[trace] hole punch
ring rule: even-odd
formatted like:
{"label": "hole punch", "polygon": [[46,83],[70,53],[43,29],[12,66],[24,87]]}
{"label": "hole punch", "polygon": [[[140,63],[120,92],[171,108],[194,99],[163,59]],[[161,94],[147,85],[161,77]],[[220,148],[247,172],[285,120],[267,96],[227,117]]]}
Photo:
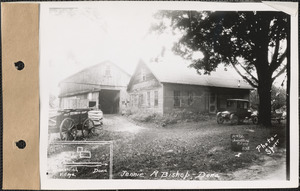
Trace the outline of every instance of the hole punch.
{"label": "hole punch", "polygon": [[20,149],[24,149],[26,146],[26,142],[23,140],[18,140],[20,141],[16,142],[16,146]]}
{"label": "hole punch", "polygon": [[25,64],[21,61],[17,61],[19,62],[14,63],[17,70],[23,70],[25,66]]}

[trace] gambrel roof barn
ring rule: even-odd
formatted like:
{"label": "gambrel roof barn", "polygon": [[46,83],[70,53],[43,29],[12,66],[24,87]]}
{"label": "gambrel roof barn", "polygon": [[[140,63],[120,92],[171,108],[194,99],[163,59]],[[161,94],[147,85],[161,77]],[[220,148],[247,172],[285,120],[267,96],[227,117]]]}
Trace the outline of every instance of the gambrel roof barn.
{"label": "gambrel roof barn", "polygon": [[67,101],[73,99],[83,100],[87,99],[95,102],[104,113],[118,113],[123,105],[127,99],[127,92],[126,90],[131,76],[117,65],[109,61],[105,61],[100,63],[93,66],[87,68],[62,80],[59,84],[60,91],[59,95],[60,101],[60,107],[63,108],[74,107],[69,105],[70,101]]}

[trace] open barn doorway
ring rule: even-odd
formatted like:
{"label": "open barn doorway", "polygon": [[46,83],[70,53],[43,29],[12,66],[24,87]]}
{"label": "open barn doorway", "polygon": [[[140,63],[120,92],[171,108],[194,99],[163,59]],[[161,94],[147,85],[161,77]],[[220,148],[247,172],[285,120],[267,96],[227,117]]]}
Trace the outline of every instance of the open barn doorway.
{"label": "open barn doorway", "polygon": [[104,90],[102,89],[99,93],[99,106],[103,113],[106,114],[115,114],[119,112],[120,93],[120,90]]}

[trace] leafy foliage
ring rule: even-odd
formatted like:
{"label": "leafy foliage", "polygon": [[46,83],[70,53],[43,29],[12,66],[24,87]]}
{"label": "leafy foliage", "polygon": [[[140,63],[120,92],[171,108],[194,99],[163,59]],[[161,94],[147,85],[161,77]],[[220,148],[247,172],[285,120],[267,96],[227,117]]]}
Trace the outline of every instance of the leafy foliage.
{"label": "leafy foliage", "polygon": [[205,113],[197,113],[185,110],[179,110],[168,114],[162,115],[150,112],[141,110],[136,110],[138,111],[132,111],[128,112],[130,118],[135,121],[145,123],[146,122],[154,123],[160,126],[164,127],[168,125],[175,124],[179,122],[192,122],[207,121],[211,119],[211,118],[212,117]]}
{"label": "leafy foliage", "polygon": [[[280,109],[281,108],[285,106],[286,106],[286,90],[285,88],[277,87],[273,85],[272,88],[271,92],[271,96],[272,110]],[[257,91],[252,91],[250,94],[250,101],[253,109],[258,109],[259,102],[259,98],[258,93]]]}
{"label": "leafy foliage", "polygon": [[[182,34],[181,38],[173,47],[174,52],[191,61],[191,66],[198,70],[204,70],[206,74],[216,69],[221,62],[227,65],[231,65],[237,72],[245,80],[254,87],[257,88],[260,96],[260,101],[266,104],[260,113],[262,121],[265,125],[270,125],[270,119],[271,97],[270,92],[273,81],[280,75],[285,72],[287,67],[288,43],[288,36],[290,28],[288,15],[282,12],[270,12],[264,11],[258,12],[254,11],[240,12],[212,12],[204,11],[200,12],[196,11],[160,11],[155,16],[162,21],[152,28],[157,31],[162,32],[171,27],[173,32]],[[201,52],[203,57],[196,59],[192,57],[194,52]]]}

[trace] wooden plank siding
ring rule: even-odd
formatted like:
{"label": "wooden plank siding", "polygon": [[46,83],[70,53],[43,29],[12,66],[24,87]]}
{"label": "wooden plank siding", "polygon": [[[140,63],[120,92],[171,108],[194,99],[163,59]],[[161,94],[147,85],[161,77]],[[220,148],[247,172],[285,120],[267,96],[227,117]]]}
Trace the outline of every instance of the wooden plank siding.
{"label": "wooden plank siding", "polygon": [[[207,105],[206,105],[209,88],[205,87],[197,86],[193,85],[173,84],[164,84],[164,113],[170,113],[179,110],[185,110],[195,112],[204,112],[208,111]],[[180,92],[179,93],[179,105],[175,105],[174,95],[174,91]]]}
{"label": "wooden plank siding", "polygon": [[114,89],[117,87],[127,87],[128,83],[130,79],[130,75],[126,73],[113,63],[109,62],[105,62],[99,64],[83,70],[71,76],[60,82],[59,86],[60,90],[59,97],[63,97],[75,95],[82,94],[89,92],[100,91],[104,86],[107,89],[113,88]]}
{"label": "wooden plank siding", "polygon": [[128,90],[130,97],[130,107],[134,110],[143,110],[149,112],[159,113],[163,114],[163,90],[162,85],[155,77],[148,68],[144,67],[141,64],[136,70],[135,75],[132,77],[130,85],[128,88]]}
{"label": "wooden plank siding", "polygon": [[[103,95],[102,98],[103,100],[105,90],[113,90],[119,93],[118,101],[112,103],[120,108],[113,110],[115,111],[121,112],[127,108],[129,100],[129,96],[127,90],[127,86],[129,82],[131,76],[124,71],[116,65],[108,61],[106,61],[101,63],[85,69],[67,78],[60,82],[59,86],[60,90],[59,96],[60,100],[60,108],[75,107],[72,101],[68,101],[73,99],[83,100],[96,101],[97,106],[99,106],[101,98],[98,96]],[[82,103],[78,105],[82,108]],[[78,103],[81,101],[77,101]]]}
{"label": "wooden plank siding", "polygon": [[75,95],[74,96],[64,97],[60,98],[60,102],[59,107],[61,109],[73,109],[88,108],[88,101],[94,101],[96,102],[96,106],[98,106],[99,102],[99,97],[98,99],[99,93],[100,92],[92,92],[88,93]]}
{"label": "wooden plank siding", "polygon": [[[171,75],[176,79],[162,75],[160,70],[158,69],[153,73],[152,68],[140,61],[130,81],[127,89],[130,95],[130,108],[140,111],[147,111],[165,114],[172,113],[172,112],[185,110],[186,111],[206,113],[215,113],[226,108],[227,99],[249,99],[250,88],[232,88],[229,83],[228,87],[209,86],[207,85],[187,84],[185,80],[180,77],[182,76]],[[157,92],[158,99],[155,105],[155,92]],[[218,80],[212,78],[216,84],[220,84]],[[203,83],[199,81],[199,84],[215,84],[213,83]],[[187,79],[194,80],[194,78],[188,78],[191,76],[187,76]],[[198,80],[208,80],[200,77]],[[232,81],[228,80],[232,83]]]}
{"label": "wooden plank siding", "polygon": [[[228,88],[210,87],[200,86],[181,84],[173,84],[167,83],[169,84],[164,84],[164,105],[163,107],[164,113],[169,113],[180,110],[183,110],[195,112],[209,112],[210,102],[210,96],[214,94],[216,101],[216,108],[215,112],[223,110],[226,108],[227,99],[249,99],[249,90],[245,89],[234,89]],[[179,105],[175,105],[174,92],[175,91],[179,92],[179,97],[180,103]]]}
{"label": "wooden plank siding", "polygon": [[216,88],[211,88],[211,90],[210,91],[215,93],[217,96],[217,109],[218,111],[222,111],[226,109],[227,101],[227,99],[245,99],[249,100],[249,98],[250,90],[244,89],[240,89],[222,88],[218,88],[214,87]]}

